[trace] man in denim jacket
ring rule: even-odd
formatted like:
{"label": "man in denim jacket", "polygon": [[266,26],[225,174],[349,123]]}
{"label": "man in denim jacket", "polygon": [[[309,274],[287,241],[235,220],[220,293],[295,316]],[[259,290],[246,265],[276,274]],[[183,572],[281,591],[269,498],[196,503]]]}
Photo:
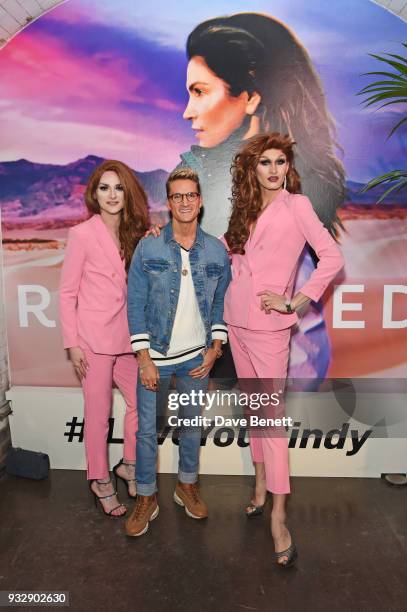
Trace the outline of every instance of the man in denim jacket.
{"label": "man in denim jacket", "polygon": [[[132,514],[126,522],[126,535],[137,536],[146,533],[150,522],[158,515],[156,476],[157,446],[156,419],[166,402],[171,376],[175,374],[178,393],[189,394],[191,401],[186,405],[180,406],[178,419],[190,419],[200,416],[202,407],[192,393],[207,390],[209,373],[216,359],[222,354],[221,345],[227,341],[227,329],[223,319],[224,296],[230,280],[230,265],[226,250],[219,240],[201,230],[198,224],[198,217],[202,205],[198,175],[189,168],[180,168],[169,175],[167,182],[167,202],[172,218],[157,238],[150,236],[140,241],[134,253],[128,276],[128,316],[132,347],[136,353],[139,365],[139,377],[137,393],[138,423],[136,455],[137,500]],[[208,510],[199,493],[197,483],[201,427],[184,425],[180,431],[178,480],[174,494],[174,501],[184,507],[188,516],[197,519],[208,517]]]}

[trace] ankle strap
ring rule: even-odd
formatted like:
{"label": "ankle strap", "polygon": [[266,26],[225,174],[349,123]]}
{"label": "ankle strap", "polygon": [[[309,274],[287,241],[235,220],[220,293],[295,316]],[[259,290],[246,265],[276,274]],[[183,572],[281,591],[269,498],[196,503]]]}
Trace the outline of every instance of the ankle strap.
{"label": "ankle strap", "polygon": [[111,483],[111,479],[109,476],[109,480],[105,481],[102,481],[98,479],[96,479],[97,484],[109,484]]}

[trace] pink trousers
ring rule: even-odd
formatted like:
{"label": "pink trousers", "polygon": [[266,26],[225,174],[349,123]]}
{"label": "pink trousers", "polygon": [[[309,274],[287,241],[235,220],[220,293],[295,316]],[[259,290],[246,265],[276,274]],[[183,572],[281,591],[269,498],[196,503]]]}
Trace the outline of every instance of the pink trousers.
{"label": "pink trousers", "polygon": [[130,462],[135,460],[137,422],[136,401],[137,369],[137,360],[133,354],[111,355],[97,354],[87,349],[83,349],[89,365],[86,376],[82,381],[82,386],[84,397],[84,417],[85,421],[84,436],[88,479],[104,479],[109,477],[109,473],[107,453],[107,439],[109,427],[109,420],[112,404],[112,385],[113,381],[122,393],[126,406],[124,421],[124,444],[123,457]]}
{"label": "pink trousers", "polygon": [[[253,391],[262,392],[270,392],[270,387],[273,387],[272,391],[284,390],[289,356],[290,328],[277,331],[262,331],[250,330],[229,325],[228,328],[229,340],[237,374],[239,379],[263,379]],[[253,462],[264,463],[265,467],[267,490],[278,494],[286,494],[290,492],[288,453],[288,439],[281,429],[274,435],[267,436],[266,430],[261,431],[253,429],[249,435],[252,458]],[[282,416],[281,411],[284,407],[279,405],[278,416]]]}

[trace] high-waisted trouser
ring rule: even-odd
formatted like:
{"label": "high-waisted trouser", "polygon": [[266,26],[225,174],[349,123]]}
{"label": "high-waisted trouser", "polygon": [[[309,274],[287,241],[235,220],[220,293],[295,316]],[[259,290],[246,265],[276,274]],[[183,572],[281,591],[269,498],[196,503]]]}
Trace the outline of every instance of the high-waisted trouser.
{"label": "high-waisted trouser", "polygon": [[109,428],[109,419],[112,403],[112,382],[116,384],[124,398],[126,406],[124,421],[124,442],[123,457],[129,461],[135,461],[135,456],[137,421],[136,401],[137,361],[133,354],[108,355],[94,353],[88,349],[83,349],[89,366],[85,377],[82,381],[82,386],[84,397],[84,437],[87,465],[87,479],[104,479],[109,477],[109,473],[107,453],[107,439]]}
{"label": "high-waisted trouser", "polygon": [[[256,384],[256,392],[268,391],[272,386],[274,391],[283,391],[287,372],[291,328],[275,331],[265,331],[249,330],[242,328],[228,325],[229,340],[237,373],[239,380],[258,378],[259,382],[258,389]],[[264,463],[265,467],[267,490],[273,493],[285,494],[290,492],[288,455],[288,439],[283,428],[277,430],[252,428],[248,431],[253,462]],[[278,410],[273,412],[281,416],[283,406],[279,406]],[[255,390],[252,383],[251,388]]]}

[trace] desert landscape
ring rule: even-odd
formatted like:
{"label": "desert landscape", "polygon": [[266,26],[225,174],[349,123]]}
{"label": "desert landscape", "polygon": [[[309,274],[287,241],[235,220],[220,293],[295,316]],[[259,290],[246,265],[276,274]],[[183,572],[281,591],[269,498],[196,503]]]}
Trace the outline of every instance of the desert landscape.
{"label": "desert landscape", "polygon": [[[1,197],[8,337],[13,385],[37,385],[74,386],[78,384],[63,350],[58,319],[57,298],[59,279],[68,229],[88,217],[82,200],[88,175],[103,160],[90,155],[85,158],[64,166],[32,163],[25,160],[0,163],[0,189]],[[403,194],[397,194],[388,202],[379,205],[375,204],[383,190],[361,194],[362,184],[347,181],[347,199],[339,214],[346,229],[341,238],[341,246],[346,262],[345,271],[339,283],[364,285],[364,293],[346,294],[346,302],[362,303],[362,312],[343,313],[343,320],[364,318],[366,326],[362,329],[335,329],[332,325],[333,298],[332,293],[326,297],[324,312],[332,345],[332,358],[329,377],[363,376],[405,376],[407,365],[405,350],[407,339],[407,329],[382,329],[383,289],[384,284],[403,284],[405,280],[405,262],[407,258],[407,209]],[[164,184],[167,174],[163,169],[137,174],[149,197],[151,222],[164,224],[167,219]],[[21,308],[17,288],[28,285],[34,288],[26,297],[28,304],[38,304],[44,298],[34,289],[37,285],[45,289],[50,302],[43,309],[50,326],[44,326],[32,312],[27,315],[28,327],[21,327]],[[396,320],[405,318],[405,295],[397,295],[394,300],[393,316]]]}

